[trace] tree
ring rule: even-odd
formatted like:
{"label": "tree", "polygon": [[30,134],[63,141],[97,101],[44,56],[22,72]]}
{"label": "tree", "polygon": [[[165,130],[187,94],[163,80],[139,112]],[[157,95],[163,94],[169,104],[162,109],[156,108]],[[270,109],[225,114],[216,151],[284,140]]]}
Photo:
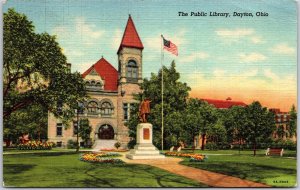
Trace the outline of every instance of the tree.
{"label": "tree", "polygon": [[201,149],[204,150],[205,145],[204,145],[207,132],[212,126],[216,124],[217,120],[217,118],[216,109],[212,106],[205,102],[198,99],[194,99],[192,98],[188,100],[187,106],[185,114],[185,124],[186,130],[188,130],[192,136],[193,138],[198,135],[201,135],[202,143]]}
{"label": "tree", "polygon": [[67,124],[70,119],[74,117],[74,107],[76,102],[86,96],[84,81],[79,73],[71,73],[67,63],[66,58],[62,53],[62,51],[57,42],[55,36],[51,36],[47,33],[37,34],[34,31],[34,27],[32,22],[28,20],[24,14],[17,13],[14,9],[9,9],[7,13],[4,13],[4,28],[3,53],[4,60],[3,65],[3,98],[4,102],[3,109],[3,117],[8,120],[12,113],[29,106],[33,104],[39,104],[51,112],[57,117],[61,118],[64,124]]}
{"label": "tree", "polygon": [[226,130],[224,126],[222,121],[219,118],[216,123],[209,128],[208,127],[207,134],[207,140],[216,144],[217,145],[224,144],[222,143],[226,142]]}
{"label": "tree", "polygon": [[48,114],[46,109],[38,104],[33,104],[21,109],[16,111],[11,114],[9,118],[4,118],[3,124],[3,136],[5,143],[6,141],[6,146],[10,146],[10,143],[17,143],[20,136],[24,134],[29,134],[30,139],[40,140],[44,139],[45,141],[47,138],[47,128],[48,124],[47,115]]}
{"label": "tree", "polygon": [[[144,79],[141,87],[142,93],[135,96],[136,100],[140,101],[144,98],[150,98],[151,102],[151,113],[149,116],[148,120],[153,126],[153,142],[155,146],[160,147],[161,145],[161,136],[162,116],[161,112],[162,108],[161,83],[162,79],[162,70],[164,75],[164,105],[163,103],[164,111],[163,116],[165,121],[164,128],[164,145],[165,143],[167,148],[169,146],[173,143],[169,142],[170,136],[175,134],[172,128],[175,124],[172,124],[173,113],[177,112],[178,113],[184,110],[186,106],[186,100],[188,96],[188,93],[191,89],[187,85],[187,84],[179,81],[181,75],[176,71],[175,64],[174,60],[169,68],[165,67],[156,74],[152,73],[150,79]],[[129,133],[132,138],[136,138],[136,127],[139,122],[137,115],[138,110],[136,106],[131,112],[131,117],[126,125],[128,126],[130,130]]]}
{"label": "tree", "polygon": [[185,131],[183,128],[184,124],[185,125],[183,112],[177,111],[170,113],[168,117],[165,120],[165,126],[167,126],[169,127],[166,127],[164,133],[167,134],[166,138],[166,142],[168,147],[174,146],[178,146],[180,142],[183,142],[186,135],[185,136]]}
{"label": "tree", "polygon": [[86,145],[89,143],[87,143],[90,138],[90,134],[92,130],[92,128],[89,123],[89,121],[86,117],[85,119],[80,119],[79,124],[79,135],[85,143]]}
{"label": "tree", "polygon": [[279,125],[276,130],[277,137],[281,140],[283,139],[286,134],[286,132],[283,125]]}
{"label": "tree", "polygon": [[246,139],[249,143],[250,141],[253,146],[254,156],[256,155],[256,149],[260,142],[261,143],[266,142],[270,139],[271,135],[275,129],[275,125],[274,114],[267,109],[266,107],[262,107],[260,103],[256,101],[246,107],[247,121],[248,119],[247,127],[244,129],[246,133],[244,134],[247,134]]}
{"label": "tree", "polygon": [[289,136],[292,137],[295,135],[297,135],[297,114],[295,106],[296,105],[292,105],[291,109],[289,113],[290,114],[290,118],[288,128]]}
{"label": "tree", "polygon": [[247,135],[246,133],[248,125],[248,120],[246,112],[246,108],[239,106],[234,106],[225,111],[223,114],[223,115],[222,119],[227,132],[227,138],[229,143],[234,143],[238,142],[239,146],[239,151],[240,153],[241,145],[246,139]]}

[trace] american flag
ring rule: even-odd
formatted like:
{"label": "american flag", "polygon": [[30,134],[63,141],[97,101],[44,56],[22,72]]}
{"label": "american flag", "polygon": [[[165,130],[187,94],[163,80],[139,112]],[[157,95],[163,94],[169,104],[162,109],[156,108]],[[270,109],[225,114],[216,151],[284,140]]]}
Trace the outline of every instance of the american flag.
{"label": "american flag", "polygon": [[177,56],[178,56],[178,49],[176,45],[169,40],[166,40],[163,36],[163,40],[164,48],[165,49],[170,52]]}

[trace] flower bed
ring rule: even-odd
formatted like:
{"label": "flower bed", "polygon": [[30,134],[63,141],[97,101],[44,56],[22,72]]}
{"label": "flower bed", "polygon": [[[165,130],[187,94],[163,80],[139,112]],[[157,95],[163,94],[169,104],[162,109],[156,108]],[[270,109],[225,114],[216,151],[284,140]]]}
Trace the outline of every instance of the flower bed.
{"label": "flower bed", "polygon": [[26,143],[17,145],[17,148],[20,150],[48,150],[53,149],[51,148],[55,146],[55,143],[51,142],[47,142],[33,141],[29,141]]}
{"label": "flower bed", "polygon": [[91,153],[85,153],[80,155],[79,160],[86,162],[95,163],[124,163],[121,159],[113,158],[116,157],[120,157],[121,155],[117,153],[107,153],[103,152],[97,153],[89,152]]}
{"label": "flower bed", "polygon": [[190,161],[193,162],[202,162],[206,160],[208,158],[205,155],[193,153],[188,153],[172,152],[165,152],[165,155],[168,156],[184,157],[190,158]]}

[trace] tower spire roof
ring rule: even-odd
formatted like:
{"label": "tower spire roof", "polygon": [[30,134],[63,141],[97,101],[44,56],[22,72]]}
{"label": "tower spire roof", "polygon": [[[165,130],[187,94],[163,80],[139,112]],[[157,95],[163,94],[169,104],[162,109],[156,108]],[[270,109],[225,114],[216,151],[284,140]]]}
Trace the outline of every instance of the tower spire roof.
{"label": "tower spire roof", "polygon": [[135,48],[142,49],[144,48],[139,36],[137,32],[133,21],[130,14],[129,15],[128,21],[123,35],[123,37],[120,46],[118,50],[118,54],[123,47],[131,47]]}

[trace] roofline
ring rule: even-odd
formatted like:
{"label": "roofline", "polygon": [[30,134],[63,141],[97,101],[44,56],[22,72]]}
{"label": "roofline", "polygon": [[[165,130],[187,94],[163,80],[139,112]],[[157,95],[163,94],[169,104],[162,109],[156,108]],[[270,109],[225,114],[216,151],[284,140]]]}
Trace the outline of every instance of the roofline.
{"label": "roofline", "polygon": [[[126,25],[125,29],[123,33],[122,39],[118,50],[117,53],[118,55],[120,50],[122,47],[131,47],[139,49],[144,49],[144,47],[139,35],[137,31],[134,23],[131,17],[131,15],[130,13],[126,24]],[[126,46],[122,45],[123,40],[125,35],[125,32],[128,26],[129,19],[131,20],[134,28],[137,34],[137,36],[142,45],[142,48],[133,46]]]}
{"label": "roofline", "polygon": [[145,47],[140,48],[140,47],[133,46],[121,45],[120,46],[117,52],[118,55],[119,53],[121,50],[121,49],[125,47],[130,48],[140,49],[143,50],[144,48]]}

